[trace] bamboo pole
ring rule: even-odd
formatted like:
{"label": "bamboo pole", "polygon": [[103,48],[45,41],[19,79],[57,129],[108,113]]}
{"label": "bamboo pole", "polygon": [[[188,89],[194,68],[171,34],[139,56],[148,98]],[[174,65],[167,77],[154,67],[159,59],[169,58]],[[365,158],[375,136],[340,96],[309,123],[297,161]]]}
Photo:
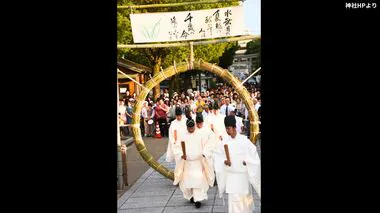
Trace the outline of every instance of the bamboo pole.
{"label": "bamboo pole", "polygon": [[117,69],[119,73],[127,77],[127,78],[135,83],[141,87],[147,90],[147,88],[146,88],[141,84],[130,76],[124,73],[118,69]]}
{"label": "bamboo pole", "polygon": [[259,71],[261,70],[261,67],[258,68],[258,69],[249,76],[243,81],[241,82],[241,86],[242,85],[249,79]]}
{"label": "bamboo pole", "polygon": [[[138,44],[118,44],[117,47],[118,49],[131,48],[155,48],[172,47],[189,46],[189,42],[176,42],[174,43],[158,43]],[[241,36],[238,36],[226,38],[209,40],[199,41],[193,42],[193,45],[201,45],[214,44],[227,42],[231,42],[243,40],[250,40],[257,39],[261,37],[260,35],[245,35]]]}
{"label": "bamboo pole", "polygon": [[204,4],[223,3],[225,3],[240,2],[244,0],[208,0],[206,1],[185,2],[177,3],[157,4],[139,5],[127,5],[117,6],[117,9],[142,9],[151,8],[170,7],[185,6],[189,5]]}

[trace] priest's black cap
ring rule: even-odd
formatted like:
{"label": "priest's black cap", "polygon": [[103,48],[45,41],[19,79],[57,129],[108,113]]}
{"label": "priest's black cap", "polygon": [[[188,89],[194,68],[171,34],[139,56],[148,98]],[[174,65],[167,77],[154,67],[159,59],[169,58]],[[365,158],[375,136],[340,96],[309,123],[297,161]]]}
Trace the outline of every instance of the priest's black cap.
{"label": "priest's black cap", "polygon": [[175,112],[176,117],[177,116],[182,115],[182,111],[180,107],[176,107]]}
{"label": "priest's black cap", "polygon": [[236,121],[235,116],[229,115],[230,116],[226,116],[224,120],[225,127],[236,127]]}
{"label": "priest's black cap", "polygon": [[196,117],[196,123],[200,123],[204,122],[203,117],[201,114],[198,114]]}
{"label": "priest's black cap", "polygon": [[187,127],[194,127],[195,125],[195,124],[194,120],[190,118],[191,119],[187,119],[186,123]]}
{"label": "priest's black cap", "polygon": [[215,102],[213,106],[214,111],[215,110],[218,110],[219,109],[219,105]]}

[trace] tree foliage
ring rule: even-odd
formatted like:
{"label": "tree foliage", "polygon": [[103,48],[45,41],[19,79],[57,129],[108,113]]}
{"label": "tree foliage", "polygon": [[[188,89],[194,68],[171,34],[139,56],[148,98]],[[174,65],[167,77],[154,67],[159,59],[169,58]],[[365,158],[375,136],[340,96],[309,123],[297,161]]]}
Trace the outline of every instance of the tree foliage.
{"label": "tree foliage", "polygon": [[[118,57],[124,57],[147,66],[153,66],[155,57],[161,58],[163,68],[167,67],[173,64],[173,61],[181,62],[187,59],[190,53],[188,47],[173,47],[173,48],[125,49],[118,50]],[[163,8],[133,9],[118,9],[117,14],[117,40],[119,44],[132,44],[133,42],[130,18],[131,11],[134,13],[157,12],[167,12],[184,11],[206,9],[210,9],[237,5],[237,3],[230,3],[207,4],[200,4],[185,6]],[[194,52],[195,58],[200,58],[211,63],[219,63],[219,58],[230,44],[228,43],[222,43],[220,44],[214,44],[194,46]],[[177,3],[179,1],[173,0],[118,0],[118,5],[136,5],[173,3]]]}
{"label": "tree foliage", "polygon": [[[174,47],[170,48],[157,48],[135,49],[118,49],[118,58],[122,57],[153,68],[153,75],[160,71],[160,67],[165,68],[173,65],[173,61],[179,63],[185,60],[189,57],[190,53],[189,47]],[[192,10],[209,9],[225,7],[238,5],[238,3],[224,2],[225,3],[209,4],[200,4],[184,6],[163,8],[132,9],[118,9],[117,14],[117,38],[118,44],[133,44],[132,30],[129,15],[133,13],[162,12],[190,11]],[[219,59],[223,54],[226,48],[231,45],[228,43],[221,43],[219,44],[214,44],[194,46],[194,55],[195,59],[202,59],[211,63],[219,63]],[[173,0],[118,0],[116,5],[123,5],[127,6],[132,5],[160,4],[169,3],[176,3],[179,1]],[[159,93],[159,85],[154,90],[154,95],[156,98]],[[179,87],[174,85],[173,87]]]}
{"label": "tree foliage", "polygon": [[[256,64],[256,67],[260,67],[261,65],[261,38],[254,40],[247,43],[247,50],[245,54],[258,54],[258,55],[254,63]],[[254,70],[254,67],[253,68]]]}
{"label": "tree foliage", "polygon": [[239,48],[239,46],[237,42],[233,43],[230,43],[226,48],[224,52],[220,58],[219,59],[219,66],[225,69],[226,69],[233,64],[233,58],[235,54],[235,53]]}

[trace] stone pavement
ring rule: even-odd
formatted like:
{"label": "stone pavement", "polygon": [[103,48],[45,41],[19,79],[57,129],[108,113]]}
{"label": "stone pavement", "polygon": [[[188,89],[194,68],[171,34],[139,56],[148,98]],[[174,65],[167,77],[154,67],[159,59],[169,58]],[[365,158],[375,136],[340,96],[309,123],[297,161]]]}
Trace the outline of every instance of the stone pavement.
{"label": "stone pavement", "polygon": [[[224,201],[225,205],[223,205],[223,200],[217,196],[217,187],[215,186],[209,189],[208,194],[208,200],[202,202],[202,207],[196,210],[195,205],[184,199],[182,193],[178,187],[173,185],[172,181],[163,176],[151,168],[143,174],[130,189],[123,194],[118,200],[118,213],[184,213],[188,212],[217,213],[228,212],[228,199],[225,195]],[[253,213],[261,213],[261,201],[254,190],[254,195],[255,207]],[[170,169],[174,170],[174,163],[169,163],[165,162],[165,154],[157,161]],[[257,149],[261,157],[260,147],[258,144]]]}

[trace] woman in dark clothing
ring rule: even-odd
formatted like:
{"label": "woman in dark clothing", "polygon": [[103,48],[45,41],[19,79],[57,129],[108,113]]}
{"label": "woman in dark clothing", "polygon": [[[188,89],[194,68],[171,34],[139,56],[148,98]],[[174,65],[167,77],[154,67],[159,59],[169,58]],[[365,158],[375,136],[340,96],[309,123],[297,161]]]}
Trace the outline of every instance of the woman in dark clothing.
{"label": "woman in dark clothing", "polygon": [[[133,109],[130,101],[128,99],[127,103],[126,112],[126,120],[127,120],[126,124],[128,125],[132,124],[132,121]],[[132,136],[132,130],[131,126],[128,126],[128,135],[131,136]]]}

